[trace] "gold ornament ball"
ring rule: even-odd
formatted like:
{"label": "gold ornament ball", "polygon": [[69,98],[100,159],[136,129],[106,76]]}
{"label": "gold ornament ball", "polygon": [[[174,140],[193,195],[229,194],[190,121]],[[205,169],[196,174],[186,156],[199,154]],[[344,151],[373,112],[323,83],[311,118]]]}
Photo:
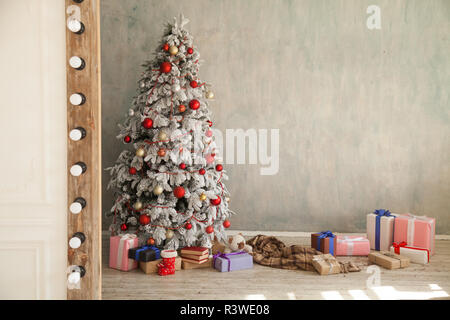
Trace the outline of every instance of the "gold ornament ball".
{"label": "gold ornament ball", "polygon": [[145,150],[142,148],[140,148],[136,150],[136,156],[141,157],[143,157],[145,154]]}
{"label": "gold ornament ball", "polygon": [[171,46],[169,49],[169,53],[172,55],[176,55],[178,52],[179,51],[177,47],[175,46]]}
{"label": "gold ornament ball", "polygon": [[135,210],[139,210],[142,209],[142,205],[143,206],[142,202],[138,201],[134,203],[134,208]]}
{"label": "gold ornament ball", "polygon": [[230,200],[230,197],[225,197],[226,202],[230,202],[231,198]]}
{"label": "gold ornament ball", "polygon": [[158,185],[154,187],[153,192],[155,195],[159,195],[163,193],[163,190],[162,186]]}
{"label": "gold ornament ball", "polygon": [[160,141],[164,141],[167,140],[167,134],[163,131],[161,131],[158,136],[158,138]]}
{"label": "gold ornament ball", "polygon": [[213,99],[214,97],[214,93],[211,91],[207,91],[205,95],[207,99]]}
{"label": "gold ornament ball", "polygon": [[169,239],[170,239],[174,236],[174,232],[171,230],[167,230],[166,234],[166,238]]}
{"label": "gold ornament ball", "polygon": [[207,196],[203,193],[202,193],[199,198],[200,198],[201,201],[205,201],[207,198]]}

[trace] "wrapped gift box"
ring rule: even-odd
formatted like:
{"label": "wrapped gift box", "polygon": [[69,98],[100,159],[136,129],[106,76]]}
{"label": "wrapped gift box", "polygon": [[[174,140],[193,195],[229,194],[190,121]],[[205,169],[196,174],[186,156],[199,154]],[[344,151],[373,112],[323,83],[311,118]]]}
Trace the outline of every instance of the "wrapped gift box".
{"label": "wrapped gift box", "polygon": [[337,240],[336,236],[330,231],[323,231],[323,232],[311,234],[311,247],[326,254],[327,253],[329,253],[336,257]]}
{"label": "wrapped gift box", "polygon": [[[142,271],[147,274],[158,273],[158,265],[162,263],[162,258],[157,260],[145,262],[139,261],[139,266]],[[175,270],[177,271],[181,270],[182,262],[181,257],[176,257],[175,260]]]}
{"label": "wrapped gift box", "polygon": [[315,269],[320,275],[337,274],[341,272],[341,268],[340,264],[333,255],[329,254],[324,254],[320,255],[314,255],[312,259],[312,263]]}
{"label": "wrapped gift box", "polygon": [[337,236],[337,243],[336,256],[367,256],[370,252],[370,243],[368,239],[364,237],[358,236]]}
{"label": "wrapped gift box", "polygon": [[406,257],[397,254],[393,254],[389,252],[381,251],[379,252],[371,252],[368,256],[370,262],[374,263],[383,267],[387,269],[396,269],[408,267],[410,263],[410,259]]}
{"label": "wrapped gift box", "polygon": [[401,214],[403,215],[398,215],[395,221],[395,228],[393,241],[397,243],[406,242],[407,246],[427,249],[430,251],[430,255],[434,255],[435,247],[435,220],[436,219],[424,216],[416,216],[409,214]]}
{"label": "wrapped gift box", "polygon": [[403,242],[399,244],[395,243],[391,246],[390,251],[393,254],[399,254],[403,256],[408,257],[412,263],[422,264],[426,264],[429,262],[430,252],[428,249],[407,246],[406,242]]}
{"label": "wrapped gift box", "polygon": [[133,248],[138,247],[138,237],[134,234],[125,234],[123,235],[110,237],[110,250],[109,265],[111,268],[118,269],[124,271],[128,271],[137,268],[137,261],[128,258],[128,251]]}
{"label": "wrapped gift box", "polygon": [[213,258],[213,262],[214,268],[221,272],[227,272],[240,270],[249,269],[253,268],[253,257],[245,252],[235,252],[226,254],[218,252]]}
{"label": "wrapped gift box", "polygon": [[128,253],[128,257],[137,261],[141,261],[145,262],[152,261],[160,259],[160,251],[157,247],[153,246],[142,246],[144,247],[134,248],[129,250]]}
{"label": "wrapped gift box", "polygon": [[392,245],[394,237],[394,221],[397,215],[388,211],[390,210],[379,209],[367,215],[367,237],[370,243],[370,248],[379,251],[389,251],[391,245]]}
{"label": "wrapped gift box", "polygon": [[207,258],[209,259],[205,262],[200,264],[188,262],[189,261],[182,260],[182,269],[187,269],[185,270],[191,269],[208,268],[212,268],[212,263],[213,259],[211,258]]}

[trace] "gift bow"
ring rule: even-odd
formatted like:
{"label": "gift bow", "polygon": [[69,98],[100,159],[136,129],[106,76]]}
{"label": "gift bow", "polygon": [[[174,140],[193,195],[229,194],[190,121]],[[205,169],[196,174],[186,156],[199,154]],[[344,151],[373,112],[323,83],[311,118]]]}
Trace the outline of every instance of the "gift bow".
{"label": "gift bow", "polygon": [[403,241],[398,244],[394,242],[392,245],[393,245],[395,253],[398,254],[400,254],[400,248],[402,247],[406,247],[407,243],[404,241]]}
{"label": "gift bow", "polygon": [[329,253],[333,255],[334,255],[334,240],[335,236],[330,230],[326,231],[320,232],[319,237],[318,235],[317,245],[319,252],[321,249],[321,244],[320,246],[321,239],[330,238],[334,239],[333,240],[332,242],[330,239],[329,244]]}
{"label": "gift bow", "polygon": [[139,261],[139,254],[140,252],[145,250],[150,249],[154,251],[155,251],[155,258],[156,260],[160,259],[160,252],[158,248],[154,246],[144,246],[136,250],[135,256],[135,260],[138,261]]}
{"label": "gift bow", "polygon": [[429,263],[429,258],[430,252],[429,250],[425,248],[411,247],[407,246],[407,242],[403,241],[398,244],[394,242],[392,245],[394,247],[394,251],[396,254],[400,254],[400,248],[403,248],[401,247],[408,249],[419,250],[428,252],[427,253],[427,260]]}
{"label": "gift bow", "polygon": [[219,252],[213,256],[213,266],[215,266],[215,262],[218,257],[223,258],[227,260],[228,262],[228,273],[230,270],[231,264],[231,260],[227,257],[230,256],[235,255],[246,254],[246,252],[244,251],[239,251],[241,252],[223,253]]}
{"label": "gift bow", "polygon": [[376,216],[375,238],[375,249],[378,251],[380,251],[380,221],[381,217],[385,216],[388,217],[394,217],[389,210],[382,209],[378,209],[373,212]]}

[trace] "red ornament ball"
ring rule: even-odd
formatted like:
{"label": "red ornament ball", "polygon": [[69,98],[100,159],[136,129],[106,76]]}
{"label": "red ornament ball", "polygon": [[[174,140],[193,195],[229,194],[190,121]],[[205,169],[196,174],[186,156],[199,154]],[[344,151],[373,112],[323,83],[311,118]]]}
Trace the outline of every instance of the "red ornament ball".
{"label": "red ornament ball", "polygon": [[137,173],[137,169],[133,167],[131,167],[129,168],[129,172],[131,175],[135,175]]}
{"label": "red ornament ball", "polygon": [[200,176],[201,175],[204,175],[206,172],[207,171],[203,168],[202,167],[199,171]]}
{"label": "red ornament ball", "polygon": [[229,228],[231,224],[229,220],[225,220],[223,223],[224,228]]}
{"label": "red ornament ball", "polygon": [[179,166],[180,169],[184,170],[186,168],[186,164],[185,163],[181,163]]}
{"label": "red ornament ball", "polygon": [[190,86],[193,88],[199,87],[198,86],[198,85],[197,81],[193,80],[190,82]]}
{"label": "red ornament ball", "polygon": [[140,214],[139,221],[141,225],[146,225],[150,223],[150,217],[144,214],[142,214],[141,216]]}
{"label": "red ornament ball", "polygon": [[165,62],[161,63],[160,67],[160,71],[163,73],[169,73],[171,71],[172,67],[171,63],[169,62]]}
{"label": "red ornament ball", "polygon": [[126,143],[130,143],[132,139],[131,138],[131,137],[127,135],[127,136],[124,137],[124,142]]}
{"label": "red ornament ball", "polygon": [[126,231],[128,228],[126,224],[124,223],[125,224],[121,224],[120,228],[122,231]]}
{"label": "red ornament ball", "polygon": [[205,231],[209,234],[213,233],[214,232],[214,228],[211,226],[207,226],[209,227],[206,227]]}
{"label": "red ornament ball", "polygon": [[186,223],[185,227],[188,231],[189,230],[192,228],[192,224],[190,223]]}
{"label": "red ornament ball", "polygon": [[179,186],[177,186],[174,190],[173,192],[176,198],[182,198],[185,194],[185,189],[183,187]]}
{"label": "red ornament ball", "polygon": [[210,128],[213,124],[212,122],[208,120],[207,122],[208,122]]}
{"label": "red ornament ball", "polygon": [[208,137],[211,137],[213,134],[212,130],[207,130],[209,131],[206,131],[205,135]]}
{"label": "red ornament ball", "polygon": [[179,112],[182,113],[186,111],[186,106],[184,105],[180,105],[178,108]]}
{"label": "red ornament ball", "polygon": [[145,129],[149,129],[151,128],[153,124],[153,120],[150,118],[145,118],[142,123],[142,125]]}
{"label": "red ornament ball", "polygon": [[216,167],[216,171],[220,171],[219,172],[223,170],[223,166],[221,164],[217,164]]}
{"label": "red ornament ball", "polygon": [[189,102],[189,107],[194,110],[197,110],[200,106],[200,102],[196,99],[194,99]]}
{"label": "red ornament ball", "polygon": [[168,51],[169,49],[169,44],[167,43],[165,43],[162,48],[164,51]]}
{"label": "red ornament ball", "polygon": [[221,202],[221,200],[220,195],[219,197],[218,195],[216,199],[211,199],[210,201],[211,205],[218,206]]}
{"label": "red ornament ball", "polygon": [[194,53],[193,52],[193,47],[192,49],[191,47],[187,49],[187,53],[190,54]]}

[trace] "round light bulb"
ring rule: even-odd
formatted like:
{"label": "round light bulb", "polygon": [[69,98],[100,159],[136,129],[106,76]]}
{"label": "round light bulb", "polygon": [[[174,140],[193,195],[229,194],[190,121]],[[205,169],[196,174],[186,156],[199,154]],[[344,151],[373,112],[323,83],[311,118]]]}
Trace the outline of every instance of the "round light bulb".
{"label": "round light bulb", "polygon": [[72,68],[77,69],[81,69],[85,66],[83,65],[85,64],[83,59],[77,56],[72,56],[69,60],[69,64]]}
{"label": "round light bulb", "polygon": [[70,206],[69,208],[72,214],[79,214],[83,208],[81,204],[78,202],[73,202]]}
{"label": "round light bulb", "polygon": [[72,284],[75,284],[79,282],[81,277],[80,274],[80,272],[74,271],[75,272],[71,272],[68,277],[68,282]]}
{"label": "round light bulb", "polygon": [[80,32],[82,29],[82,23],[79,21],[75,19],[73,19],[69,21],[67,25],[70,31],[71,31],[75,33]]}
{"label": "round light bulb", "polygon": [[80,238],[76,237],[72,237],[69,241],[69,245],[71,248],[76,249],[80,247],[82,242],[81,242]]}
{"label": "round light bulb", "polygon": [[75,106],[81,105],[84,104],[85,100],[85,96],[80,93],[75,93],[71,95],[69,99],[71,104]]}
{"label": "round light bulb", "polygon": [[70,139],[74,141],[78,141],[84,138],[86,134],[86,132],[83,128],[79,127],[80,128],[76,128],[70,131],[69,135]]}
{"label": "round light bulb", "polygon": [[79,162],[75,164],[70,168],[70,174],[71,172],[72,176],[79,176],[85,172],[86,170],[86,165],[84,163],[80,162]]}

